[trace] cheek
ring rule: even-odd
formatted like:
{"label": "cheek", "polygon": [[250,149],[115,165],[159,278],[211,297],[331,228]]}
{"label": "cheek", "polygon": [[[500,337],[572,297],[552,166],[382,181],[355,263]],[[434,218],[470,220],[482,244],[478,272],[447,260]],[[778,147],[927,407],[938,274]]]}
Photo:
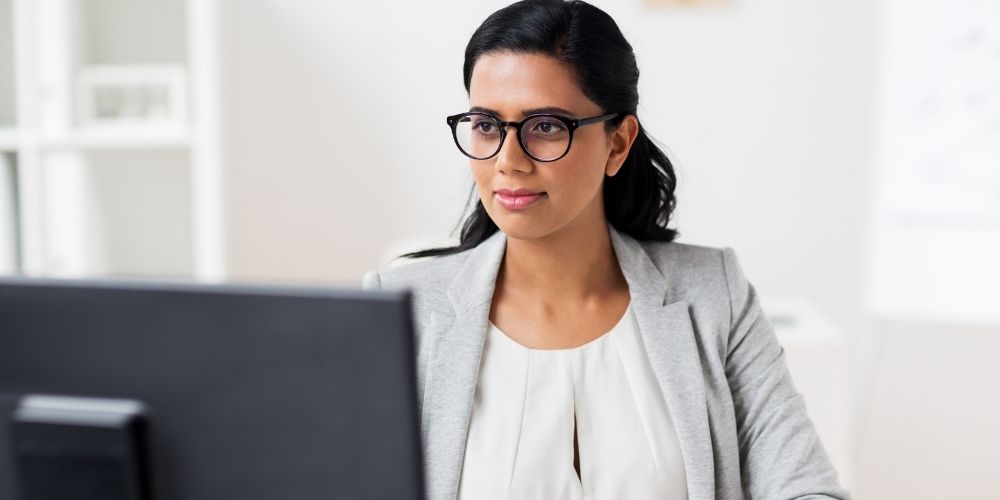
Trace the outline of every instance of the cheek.
{"label": "cheek", "polygon": [[592,171],[585,171],[581,169],[570,175],[563,176],[554,182],[558,187],[552,195],[554,205],[558,212],[571,216],[580,212],[594,202],[595,196],[599,195],[601,188],[601,177],[593,175]]}
{"label": "cheek", "polygon": [[478,191],[481,197],[489,193],[493,172],[493,167],[486,162],[474,162],[470,164],[470,169]]}
{"label": "cheek", "polygon": [[575,150],[565,158],[565,164],[559,165],[552,170],[552,179],[553,185],[558,186],[563,197],[577,199],[581,202],[588,202],[601,187],[604,177],[604,168],[605,162],[601,159],[599,151],[581,149]]}

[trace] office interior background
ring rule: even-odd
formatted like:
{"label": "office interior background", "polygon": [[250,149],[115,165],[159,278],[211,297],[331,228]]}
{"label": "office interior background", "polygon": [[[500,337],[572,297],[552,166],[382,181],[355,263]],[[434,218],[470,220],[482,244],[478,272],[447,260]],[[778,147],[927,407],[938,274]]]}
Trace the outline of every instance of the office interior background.
{"label": "office interior background", "polygon": [[[844,482],[859,498],[996,499],[993,478],[1000,463],[1000,258],[1000,0],[593,0],[615,18],[635,49],[641,69],[639,118],[676,163],[680,199],[674,221],[682,242],[735,248],[786,350],[788,366]],[[480,21],[507,1],[339,2],[312,0],[0,0],[0,273],[37,276],[184,279],[358,286],[363,272],[385,265],[402,252],[452,240],[473,183],[466,161],[455,148],[443,117],[468,108],[461,78],[464,45]]]}

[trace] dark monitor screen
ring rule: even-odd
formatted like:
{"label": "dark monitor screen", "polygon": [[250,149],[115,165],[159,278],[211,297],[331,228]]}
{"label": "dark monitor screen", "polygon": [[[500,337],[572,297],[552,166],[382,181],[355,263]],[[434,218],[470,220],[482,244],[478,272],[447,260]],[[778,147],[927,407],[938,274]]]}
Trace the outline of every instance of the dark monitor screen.
{"label": "dark monitor screen", "polygon": [[[410,295],[406,293],[267,286],[68,281],[0,278],[0,500],[15,500],[26,488],[45,489],[54,499],[73,484],[86,484],[80,476],[135,476],[114,461],[122,457],[121,435],[67,431],[59,426],[38,426],[39,408],[25,408],[26,401],[54,400],[130,402],[142,409],[129,426],[129,436],[138,440],[125,452],[139,454],[141,492],[104,491],[107,497],[194,500],[423,498],[420,439],[416,400]],[[65,475],[64,483],[51,483],[53,469]],[[67,415],[96,415],[71,407]],[[81,491],[65,492],[75,498],[86,498]],[[94,454],[94,445],[108,454]]]}

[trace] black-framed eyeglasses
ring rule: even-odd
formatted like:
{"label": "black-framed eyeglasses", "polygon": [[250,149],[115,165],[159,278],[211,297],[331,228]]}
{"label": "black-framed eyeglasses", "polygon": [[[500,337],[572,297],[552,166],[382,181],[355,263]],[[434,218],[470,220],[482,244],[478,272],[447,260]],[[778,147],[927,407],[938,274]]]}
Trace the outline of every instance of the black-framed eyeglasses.
{"label": "black-framed eyeglasses", "polygon": [[446,117],[456,144],[463,154],[473,159],[481,160],[489,159],[498,154],[507,135],[507,127],[516,128],[518,142],[523,151],[532,159],[542,162],[551,162],[562,158],[569,152],[575,129],[586,125],[605,122],[617,117],[622,113],[611,113],[588,118],[578,119],[552,114],[536,114],[528,116],[520,121],[503,121],[491,114],[480,112],[467,112]]}

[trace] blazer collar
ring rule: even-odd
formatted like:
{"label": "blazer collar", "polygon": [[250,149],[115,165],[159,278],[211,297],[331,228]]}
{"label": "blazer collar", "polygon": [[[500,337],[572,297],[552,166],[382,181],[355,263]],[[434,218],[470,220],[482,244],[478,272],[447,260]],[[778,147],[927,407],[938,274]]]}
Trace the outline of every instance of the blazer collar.
{"label": "blazer collar", "polygon": [[[500,265],[506,249],[506,237],[500,230],[470,251],[463,266],[453,281],[448,291],[448,297],[452,303],[456,312],[487,302],[491,302]],[[640,243],[629,235],[620,232],[612,226],[608,225],[609,235],[621,269],[629,286],[632,297],[644,301],[658,302],[664,305],[671,298],[667,296],[668,286],[666,278],[655,266]]]}
{"label": "blazer collar", "polygon": [[448,290],[448,297],[457,313],[472,307],[480,305],[484,302],[490,303],[494,292],[496,279],[506,249],[506,235],[499,230],[474,248],[469,250],[469,254]]}
{"label": "blazer collar", "polygon": [[[447,292],[454,309],[452,316],[438,312],[432,317],[430,326],[434,340],[430,358],[422,408],[422,431],[424,441],[428,499],[433,500],[453,500],[457,495],[466,439],[496,278],[506,247],[506,236],[500,230],[471,251]],[[633,307],[652,368],[664,396],[677,433],[685,466],[689,499],[714,498],[714,464],[702,368],[687,303],[672,296],[668,280],[652,261],[640,242],[608,225],[611,241],[621,269],[629,287]]]}

